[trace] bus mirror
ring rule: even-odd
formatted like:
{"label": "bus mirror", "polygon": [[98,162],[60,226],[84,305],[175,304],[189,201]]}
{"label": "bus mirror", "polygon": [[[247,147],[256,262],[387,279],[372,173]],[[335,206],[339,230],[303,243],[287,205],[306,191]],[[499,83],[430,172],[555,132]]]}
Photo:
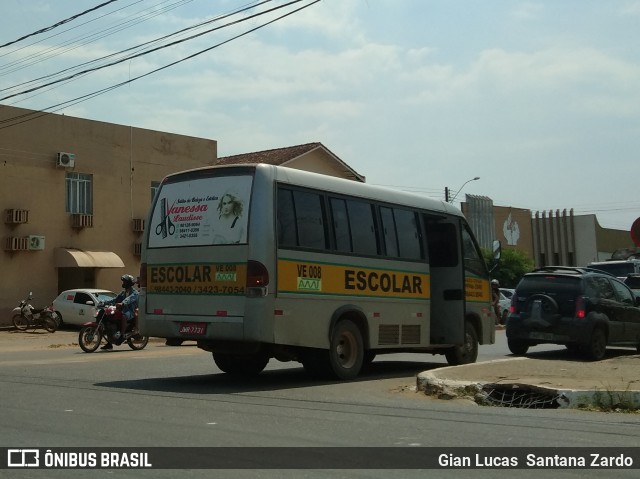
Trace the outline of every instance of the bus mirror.
{"label": "bus mirror", "polygon": [[492,248],[494,261],[498,261],[501,257],[501,242],[498,240],[494,240],[493,243]]}
{"label": "bus mirror", "polygon": [[494,240],[492,246],[493,261],[493,265],[489,268],[489,272],[493,272],[497,267],[499,263],[499,261],[501,257],[501,242],[498,240]]}

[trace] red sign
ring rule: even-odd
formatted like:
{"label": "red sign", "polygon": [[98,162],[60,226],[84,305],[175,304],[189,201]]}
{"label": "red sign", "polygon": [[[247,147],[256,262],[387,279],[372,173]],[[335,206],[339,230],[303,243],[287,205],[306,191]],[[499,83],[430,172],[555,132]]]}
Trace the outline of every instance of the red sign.
{"label": "red sign", "polygon": [[636,246],[640,247],[640,218],[639,216],[633,223],[630,231],[632,240]]}

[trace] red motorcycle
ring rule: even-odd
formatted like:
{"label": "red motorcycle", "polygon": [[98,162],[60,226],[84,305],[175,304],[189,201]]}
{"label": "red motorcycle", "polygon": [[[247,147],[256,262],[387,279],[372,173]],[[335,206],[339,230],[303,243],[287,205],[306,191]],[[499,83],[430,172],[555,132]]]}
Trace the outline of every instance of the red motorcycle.
{"label": "red motorcycle", "polygon": [[96,351],[100,345],[103,339],[112,344],[119,345],[126,342],[132,350],[140,350],[146,347],[149,340],[149,336],[144,336],[139,333],[137,326],[138,315],[136,310],[135,320],[128,322],[124,337],[121,336],[120,326],[122,315],[121,311],[116,308],[116,306],[100,304],[96,307],[95,321],[85,323],[79,333],[79,345],[84,352],[90,353]]}

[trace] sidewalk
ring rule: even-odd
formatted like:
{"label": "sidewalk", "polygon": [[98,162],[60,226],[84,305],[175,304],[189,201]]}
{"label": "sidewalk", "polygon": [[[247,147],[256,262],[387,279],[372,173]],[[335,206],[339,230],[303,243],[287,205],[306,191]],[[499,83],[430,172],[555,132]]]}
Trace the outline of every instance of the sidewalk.
{"label": "sidewalk", "polygon": [[564,408],[599,407],[606,409],[640,409],[640,355],[628,351],[612,354],[610,359],[592,362],[579,359],[571,360],[546,360],[520,357],[426,371],[418,375],[417,388],[427,394],[443,398],[466,396],[484,404],[515,407]]}

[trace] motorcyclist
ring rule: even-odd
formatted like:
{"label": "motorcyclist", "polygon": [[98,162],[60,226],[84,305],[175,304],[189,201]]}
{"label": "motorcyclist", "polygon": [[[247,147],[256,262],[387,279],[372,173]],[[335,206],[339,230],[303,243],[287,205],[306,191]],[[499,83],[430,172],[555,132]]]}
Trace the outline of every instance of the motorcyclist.
{"label": "motorcyclist", "polygon": [[495,320],[495,324],[497,325],[501,322],[500,305],[499,303],[500,299],[500,291],[499,289],[500,285],[498,279],[491,280],[492,304],[493,308],[496,319]]}
{"label": "motorcyclist", "polygon": [[[112,300],[105,302],[105,305],[115,305],[120,312],[120,325],[119,336],[116,344],[121,344],[124,340],[128,322],[134,320],[136,311],[138,304],[139,295],[137,290],[133,287],[137,280],[131,274],[126,274],[121,277],[123,290]],[[106,350],[113,349],[113,345],[108,341],[101,349]]]}

